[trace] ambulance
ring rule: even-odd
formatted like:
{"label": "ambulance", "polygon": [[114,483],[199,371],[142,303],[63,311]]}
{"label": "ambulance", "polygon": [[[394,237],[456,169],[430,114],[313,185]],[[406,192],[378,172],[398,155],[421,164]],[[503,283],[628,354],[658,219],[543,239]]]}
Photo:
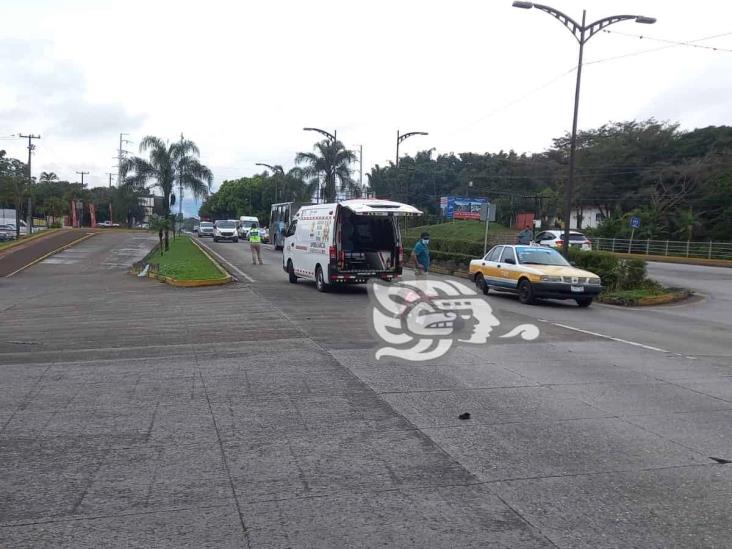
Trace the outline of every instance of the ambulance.
{"label": "ambulance", "polygon": [[318,291],[325,292],[335,285],[344,284],[364,283],[371,278],[390,280],[401,275],[404,258],[403,245],[399,228],[399,220],[405,216],[419,216],[423,212],[412,206],[392,201],[376,199],[353,199],[337,203],[310,205],[301,207],[287,229],[283,250],[283,269],[288,274],[290,283],[296,283],[299,279],[314,280]]}

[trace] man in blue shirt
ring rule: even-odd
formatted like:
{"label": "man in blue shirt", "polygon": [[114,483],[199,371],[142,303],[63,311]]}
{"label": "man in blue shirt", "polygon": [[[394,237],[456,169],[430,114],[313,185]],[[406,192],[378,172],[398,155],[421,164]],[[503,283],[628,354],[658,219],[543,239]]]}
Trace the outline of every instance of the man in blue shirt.
{"label": "man in blue shirt", "polygon": [[412,254],[415,264],[417,275],[422,275],[427,273],[430,264],[429,245],[430,234],[424,231],[421,235],[414,248]]}

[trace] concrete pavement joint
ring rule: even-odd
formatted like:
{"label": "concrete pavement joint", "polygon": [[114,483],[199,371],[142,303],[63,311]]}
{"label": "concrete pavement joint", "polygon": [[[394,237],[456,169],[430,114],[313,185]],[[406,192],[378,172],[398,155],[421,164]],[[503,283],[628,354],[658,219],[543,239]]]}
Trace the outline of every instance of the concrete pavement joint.
{"label": "concrete pavement joint", "polygon": [[240,522],[247,547],[251,548],[251,544],[249,538],[249,530],[246,525],[241,507],[236,490],[220,432],[209,396],[205,381],[200,366],[197,355],[194,355],[198,370],[199,375],[209,411],[214,427],[222,460],[229,482],[230,487]]}

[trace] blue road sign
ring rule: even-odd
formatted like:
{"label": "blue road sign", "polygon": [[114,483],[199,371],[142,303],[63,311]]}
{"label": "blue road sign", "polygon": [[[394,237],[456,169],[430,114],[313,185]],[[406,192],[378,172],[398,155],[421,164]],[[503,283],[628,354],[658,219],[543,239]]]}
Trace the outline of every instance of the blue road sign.
{"label": "blue road sign", "polygon": [[630,218],[630,226],[635,229],[639,229],[641,225],[641,221],[639,217],[635,216],[634,216]]}

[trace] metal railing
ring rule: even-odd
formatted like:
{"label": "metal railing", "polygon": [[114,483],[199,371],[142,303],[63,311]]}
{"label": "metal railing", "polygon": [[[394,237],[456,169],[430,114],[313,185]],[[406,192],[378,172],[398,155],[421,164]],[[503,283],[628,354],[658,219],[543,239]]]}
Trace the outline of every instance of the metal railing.
{"label": "metal railing", "polygon": [[593,250],[644,255],[709,259],[717,259],[732,260],[732,243],[728,242],[700,241],[684,241],[614,238],[601,238],[595,237],[591,239]]}

